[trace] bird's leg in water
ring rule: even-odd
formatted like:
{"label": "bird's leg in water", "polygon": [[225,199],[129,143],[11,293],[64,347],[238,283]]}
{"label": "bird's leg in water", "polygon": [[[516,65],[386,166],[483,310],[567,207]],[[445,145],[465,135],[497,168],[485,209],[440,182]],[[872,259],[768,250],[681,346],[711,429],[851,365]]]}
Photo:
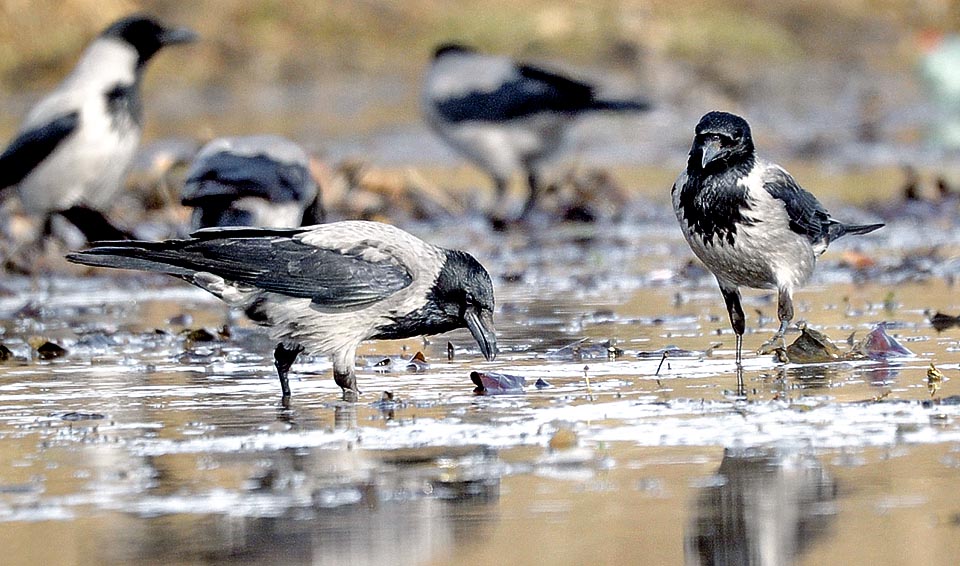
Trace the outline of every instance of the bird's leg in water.
{"label": "bird's leg in water", "polygon": [[304,349],[301,345],[296,345],[292,347],[288,347],[281,343],[277,345],[274,353],[275,363],[279,378],[282,391],[282,398],[286,404],[289,400],[291,394],[288,382],[288,374],[291,367],[297,357]]}
{"label": "bird's leg in water", "polygon": [[794,315],[794,311],[792,301],[792,294],[790,290],[786,289],[780,289],[778,296],[778,317],[780,324],[777,333],[768,341],[762,345],[759,351],[761,353],[769,353],[778,350],[785,350],[786,346],[784,337],[788,326]]}
{"label": "bird's leg in water", "polygon": [[343,401],[357,401],[360,393],[357,387],[356,378],[353,368],[351,368],[347,371],[341,371],[335,367],[334,370],[334,377],[335,381],[343,390]]}
{"label": "bird's leg in water", "polygon": [[340,352],[333,357],[333,368],[335,381],[343,390],[343,401],[357,401],[360,393],[357,386],[355,371],[356,355],[354,350],[349,350]]}
{"label": "bird's leg in water", "polygon": [[732,327],[736,335],[736,361],[738,368],[741,364],[742,360],[742,336],[745,330],[745,318],[742,308],[740,294],[738,288],[734,285],[729,285],[718,280],[721,292],[725,301]]}

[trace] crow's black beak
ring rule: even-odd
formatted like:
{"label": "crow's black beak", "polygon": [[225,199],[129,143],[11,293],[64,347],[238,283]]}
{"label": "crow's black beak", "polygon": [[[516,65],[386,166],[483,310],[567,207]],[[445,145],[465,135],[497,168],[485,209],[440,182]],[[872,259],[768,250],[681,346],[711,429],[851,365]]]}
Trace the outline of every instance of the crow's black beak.
{"label": "crow's black beak", "polygon": [[708,138],[703,144],[701,149],[702,153],[702,160],[701,167],[704,168],[717,157],[721,150],[721,146],[719,140],[715,138]]}
{"label": "crow's black beak", "polygon": [[171,45],[189,43],[196,41],[199,37],[197,33],[187,28],[168,28],[163,31],[160,36],[160,41],[162,45]]}
{"label": "crow's black beak", "polygon": [[470,310],[464,314],[464,317],[467,327],[477,342],[485,358],[489,361],[495,359],[498,352],[492,313],[486,311]]}

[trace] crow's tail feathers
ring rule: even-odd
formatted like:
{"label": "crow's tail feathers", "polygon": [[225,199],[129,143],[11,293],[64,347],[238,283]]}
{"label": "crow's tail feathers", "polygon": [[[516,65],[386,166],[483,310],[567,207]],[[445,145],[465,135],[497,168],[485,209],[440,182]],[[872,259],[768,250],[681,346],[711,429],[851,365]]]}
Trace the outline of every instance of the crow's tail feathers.
{"label": "crow's tail feathers", "polygon": [[611,100],[597,99],[592,101],[590,108],[591,110],[608,111],[646,112],[652,108],[651,102],[643,98],[631,100]]}
{"label": "crow's tail feathers", "polygon": [[854,235],[860,235],[869,233],[885,226],[886,225],[882,223],[859,225],[844,224],[839,222],[835,222],[829,226],[830,241],[833,241],[847,234]]}
{"label": "crow's tail feathers", "polygon": [[183,253],[161,242],[123,241],[98,242],[90,249],[67,254],[66,259],[71,262],[90,266],[158,272],[186,278],[192,277],[197,271],[186,266],[177,265],[179,257]]}

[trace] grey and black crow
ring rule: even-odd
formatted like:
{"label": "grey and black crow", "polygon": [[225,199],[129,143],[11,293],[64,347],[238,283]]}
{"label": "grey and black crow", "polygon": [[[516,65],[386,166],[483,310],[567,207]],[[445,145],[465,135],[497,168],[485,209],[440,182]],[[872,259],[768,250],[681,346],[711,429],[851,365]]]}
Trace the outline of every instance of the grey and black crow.
{"label": "grey and black crow", "polygon": [[845,224],[833,218],[814,196],[799,186],[792,176],[778,165],[764,161],[756,155],[749,125],[743,118],[729,113],[714,111],[703,116],[697,126],[686,169],[679,176],[672,189],[673,206],[684,236],[695,254],[717,278],[736,335],[737,363],[742,360],[742,337],[745,327],[739,286],[777,290],[780,326],[772,342],[781,341],[788,324],[794,315],[792,296],[794,289],[805,284],[812,274],[817,259],[833,241],[846,234],[865,234],[881,228],[883,224],[855,225]]}
{"label": "grey and black crow", "polygon": [[560,149],[564,133],[574,116],[591,111],[643,111],[650,107],[645,100],[606,100],[597,97],[592,86],[533,66],[518,63],[508,58],[481,54],[471,48],[457,44],[445,44],[437,48],[423,85],[422,106],[427,123],[448,143],[487,172],[494,180],[498,201],[502,201],[513,173],[521,169],[527,176],[529,194],[520,217],[526,218],[536,207],[540,189],[538,170],[542,162]]}
{"label": "grey and black crow", "polygon": [[343,388],[345,398],[356,398],[355,356],[358,345],[365,339],[397,339],[441,333],[464,327],[469,329],[486,359],[494,359],[498,350],[493,322],[494,294],[491,279],[479,262],[466,252],[435,247],[393,226],[367,221],[346,221],[297,229],[219,228],[197,231],[188,239],[154,242],[132,241],[103,242],[88,250],[67,255],[72,262],[95,266],[155,271],[177,276],[211,293],[244,312],[254,321],[267,327],[278,344],[274,354],[284,400],[289,400],[288,370],[300,352],[331,355],[335,382]]}
{"label": "grey and black crow", "polygon": [[309,157],[299,145],[283,137],[272,135],[217,138],[206,144],[195,157],[188,172],[181,198],[181,203],[194,208],[193,229],[222,226],[296,227],[324,222],[324,214],[317,184],[310,172]]}
{"label": "grey and black crow", "polygon": [[109,223],[103,214],[112,204],[139,143],[143,113],[140,86],[146,63],[164,46],[194,41],[196,34],[186,29],[165,27],[149,16],[130,16],[108,26],[86,49],[74,69],[56,89],[38,102],[26,116],[17,135],[0,157],[0,188],[16,186],[25,210],[48,220],[52,214],[59,213],[78,227],[89,240],[125,237],[124,233]]}

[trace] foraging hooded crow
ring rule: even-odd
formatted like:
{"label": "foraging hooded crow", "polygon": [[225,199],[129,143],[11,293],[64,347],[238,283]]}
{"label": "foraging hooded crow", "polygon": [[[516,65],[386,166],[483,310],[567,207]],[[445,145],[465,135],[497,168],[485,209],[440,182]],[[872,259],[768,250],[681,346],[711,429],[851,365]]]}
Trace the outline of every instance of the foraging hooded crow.
{"label": "foraging hooded crow", "polygon": [[279,342],[274,354],[284,400],[289,400],[288,370],[300,352],[331,355],[335,380],[349,400],[359,393],[354,372],[356,348],[365,339],[396,339],[441,333],[464,327],[469,329],[487,360],[498,354],[493,323],[494,291],[487,271],[469,253],[435,247],[393,226],[367,221],[346,221],[297,229],[219,228],[197,231],[189,239],[154,242],[131,241],[103,242],[88,250],[66,255],[69,261],[88,265],[162,272],[177,276],[211,293],[232,306],[243,309],[252,320],[269,328],[272,338]]}
{"label": "foraging hooded crow", "polygon": [[103,214],[112,204],[139,143],[143,115],[140,87],[146,63],[164,46],[194,41],[196,34],[186,29],[165,27],[150,17],[132,16],[117,21],[104,30],[86,49],[70,75],[52,92],[38,102],[27,115],[17,135],[0,157],[0,188],[16,186],[25,211],[48,218],[58,212],[78,227],[89,241],[125,237],[124,233],[110,224]]}
{"label": "foraging hooded crow", "polygon": [[205,145],[196,156],[188,172],[181,198],[182,205],[194,207],[193,229],[222,226],[297,227],[324,222],[324,213],[318,188],[309,168],[309,157],[299,145],[283,137],[271,135],[217,138]]}
{"label": "foraging hooded crow", "polygon": [[642,100],[605,100],[597,97],[592,86],[533,66],[518,64],[509,58],[485,55],[463,45],[445,44],[437,48],[423,86],[422,105],[427,123],[448,143],[482,168],[494,179],[498,201],[505,195],[512,174],[519,169],[526,172],[529,194],[520,218],[526,218],[535,208],[540,190],[538,171],[541,162],[560,149],[563,134],[573,117],[591,111],[645,111],[650,104]]}
{"label": "foraging hooded crow", "polygon": [[881,228],[883,224],[855,225],[845,224],[833,218],[812,194],[801,188],[790,174],[779,166],[762,160],[756,154],[748,123],[740,117],[729,113],[714,111],[703,116],[697,126],[686,169],[679,176],[672,189],[673,206],[685,237],[694,253],[717,278],[736,335],[737,363],[741,361],[742,339],[745,323],[739,292],[739,286],[777,290],[780,327],[772,341],[780,341],[794,313],[792,299],[794,289],[806,283],[812,274],[817,259],[833,241],[846,234],[865,234]]}

